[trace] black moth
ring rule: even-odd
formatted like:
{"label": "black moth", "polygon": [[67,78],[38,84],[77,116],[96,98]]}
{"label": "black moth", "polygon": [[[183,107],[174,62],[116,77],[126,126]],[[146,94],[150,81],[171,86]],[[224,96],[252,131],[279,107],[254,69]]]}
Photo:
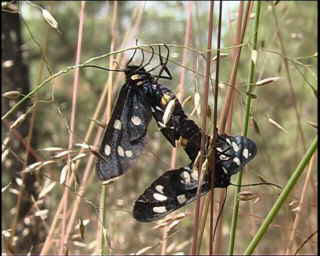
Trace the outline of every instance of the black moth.
{"label": "black moth", "polygon": [[[195,200],[198,186],[198,171],[193,169],[193,161],[188,166],[166,172],[153,182],[136,201],[134,206],[133,215],[137,220],[144,222],[153,221],[162,218],[171,212],[176,210]],[[231,176],[241,170],[244,165],[254,158],[257,151],[255,143],[246,137],[240,136],[235,136],[219,135],[216,144],[216,161],[214,183],[210,188],[208,175],[205,175],[200,191],[201,195],[208,193],[213,187],[226,188],[230,183]],[[189,142],[188,146],[191,151],[191,146]],[[196,144],[193,148],[199,148]]]}
{"label": "black moth", "polygon": [[[105,181],[120,176],[128,170],[130,163],[141,154],[144,144],[144,140],[151,117],[155,119],[162,133],[174,147],[178,140],[192,161],[188,166],[166,172],[152,183],[136,201],[134,205],[133,215],[136,220],[143,222],[154,221],[187,204],[196,199],[196,193],[198,186],[198,172],[191,169],[200,149],[201,129],[185,115],[181,105],[175,96],[169,89],[158,83],[158,78],[173,79],[166,66],[169,55],[169,48],[165,45],[167,52],[165,62],[161,55],[161,49],[159,45],[159,56],[160,64],[147,72],[145,68],[151,61],[154,55],[153,47],[151,58],[143,66],[144,58],[139,66],[130,65],[136,50],[123,71],[126,75],[126,82],[121,89],[117,102],[103,139],[99,152],[101,156],[97,162],[97,172],[100,179]],[[236,173],[256,155],[256,146],[254,142],[243,136],[218,135],[216,143],[216,169],[213,187],[217,187],[226,188],[230,183],[231,176]],[[209,187],[208,176],[205,176],[201,189],[201,195],[206,194],[212,187]],[[149,73],[160,66],[160,71],[158,75],[153,75]],[[162,72],[166,72],[167,76],[163,76]],[[205,141],[210,141],[208,135]]]}
{"label": "black moth", "polygon": [[[142,50],[142,61],[140,66],[130,65],[130,64],[136,52],[136,50],[124,70],[126,77],[126,82],[121,89],[110,121],[105,131],[102,143],[99,150],[101,156],[97,162],[97,174],[100,179],[105,181],[119,176],[127,171],[131,161],[135,160],[142,152],[144,145],[144,141],[147,130],[152,114],[152,108],[162,94],[160,87],[157,83],[158,78],[172,79],[169,71],[166,66],[168,59],[168,55],[164,63],[161,53],[161,49],[159,46],[159,51],[160,65],[148,71],[144,69],[151,61],[154,55],[154,49],[152,48],[152,55],[146,64],[142,65],[144,61],[144,55]],[[160,66],[160,73],[156,76],[151,74],[150,72]],[[168,76],[160,75],[165,71]],[[165,46],[167,49],[169,55],[169,48]]]}

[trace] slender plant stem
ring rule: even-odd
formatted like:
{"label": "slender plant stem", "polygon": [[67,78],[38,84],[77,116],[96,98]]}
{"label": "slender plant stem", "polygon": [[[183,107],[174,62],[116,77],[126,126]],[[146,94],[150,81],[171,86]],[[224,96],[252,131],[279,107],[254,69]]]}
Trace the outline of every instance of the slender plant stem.
{"label": "slender plant stem", "polygon": [[107,213],[105,205],[107,196],[107,185],[105,185],[101,184],[101,189],[99,205],[100,205],[99,210],[99,218],[101,222],[100,224],[99,222],[100,228],[98,229],[99,231],[99,241],[98,239],[99,245],[99,250],[101,255],[106,255],[107,253],[107,247],[104,241],[105,241],[105,235],[104,237],[105,231],[107,229],[106,225]]}
{"label": "slender plant stem", "polygon": [[[289,240],[286,251],[286,255],[294,254],[294,250],[297,249],[292,247],[294,247],[295,235],[297,234],[298,230],[298,226],[301,222],[301,220],[303,216],[302,211],[298,211],[295,217],[291,233],[289,237]],[[305,179],[298,206],[301,209],[303,209],[308,190],[314,163],[316,158],[316,155],[314,154],[310,162],[308,170]]]}
{"label": "slender plant stem", "polygon": [[313,154],[316,152],[317,148],[318,136],[316,135],[313,140],[309,148],[295,170],[293,172],[287,184],[276,201],[261,225],[259,229],[254,237],[251,241],[244,253],[244,255],[251,255],[254,251],[257,245],[263,236],[266,232],[269,226],[279,211],[285,201],[288,197],[289,194],[293,189],[304,170],[306,166],[309,162]]}
{"label": "slender plant stem", "polygon": [[202,216],[199,231],[200,229],[200,232],[198,240],[199,240],[198,245],[197,251],[200,253],[202,241],[205,227],[207,221],[207,217],[209,212],[209,205],[211,205],[207,202],[209,199],[209,197],[203,197],[202,202],[203,208],[202,212],[203,212]]}
{"label": "slender plant stem", "polygon": [[[188,59],[187,51],[189,44],[190,46],[192,31],[192,17],[193,3],[194,2],[190,1],[185,5],[185,9],[187,14],[187,20],[185,26],[185,31],[184,44],[185,48],[183,48],[182,63],[183,66],[186,66]],[[185,79],[186,69],[182,69],[179,75],[181,75],[179,77],[178,92],[176,96],[179,102],[182,103],[184,95],[184,89]],[[170,231],[170,221],[167,221],[167,226],[162,229],[161,255],[166,255],[167,245],[168,232]],[[171,160],[170,167],[171,169],[175,169],[176,165],[177,151],[177,147],[173,147],[171,153]]]}
{"label": "slender plant stem", "polygon": [[[235,83],[240,56],[241,50],[241,46],[238,47],[233,49],[232,54],[233,64],[232,69],[229,80],[230,87],[227,94],[224,104],[223,110],[219,121],[219,129],[220,133],[225,133],[227,119],[228,117],[229,109],[231,106],[232,102],[232,98],[234,94],[233,92],[235,88]],[[243,38],[241,35],[242,30],[241,27],[242,27],[243,11],[244,2],[240,2],[239,7],[239,9],[237,21],[237,32],[235,40],[235,45],[241,45],[242,42],[241,38]]]}
{"label": "slender plant stem", "polygon": [[[248,94],[246,102],[245,118],[243,131],[243,135],[247,137],[248,131],[248,126],[250,113],[251,101],[251,95],[253,88],[253,83],[255,79],[255,75],[256,59],[257,54],[256,54],[258,34],[261,5],[261,2],[256,2],[256,10],[255,21],[252,46],[253,48],[251,58],[249,76],[248,82],[247,89]],[[239,207],[238,194],[241,191],[240,186],[237,186],[235,195],[234,196],[234,203],[232,215],[232,219],[229,244],[228,255],[232,255],[234,251],[234,247],[236,234],[236,231],[238,216]],[[237,180],[236,184],[240,185],[242,178],[242,171],[237,176]]]}
{"label": "slender plant stem", "polygon": [[[105,230],[107,230],[107,213],[105,205],[106,205],[106,200],[107,196],[108,186],[104,185],[101,185],[101,190],[100,199],[99,206],[100,204],[99,211],[99,217],[101,221],[99,230],[98,235],[98,239],[99,239],[98,243],[100,247],[98,250],[101,255],[107,255],[108,250],[105,241]],[[116,35],[115,30],[117,17],[118,4],[116,0],[113,4],[112,16],[111,29],[112,41],[111,39],[110,50],[111,52],[115,50]],[[109,72],[107,85],[108,83],[107,108],[108,115],[107,124],[111,116],[112,108],[112,102],[113,80],[113,72]],[[113,68],[114,56],[112,55],[109,60],[109,68],[111,69]]]}
{"label": "slender plant stem", "polygon": [[[220,50],[221,40],[222,8],[222,0],[220,0],[219,5],[218,31],[217,40],[217,51],[216,72],[214,92],[214,100],[213,123],[213,134],[212,153],[209,158],[210,179],[209,180],[210,188],[213,187],[215,174],[216,160],[216,146],[217,128],[216,130],[217,124],[217,120],[218,98],[218,90],[220,67]],[[209,196],[210,200],[207,201],[211,204],[210,213],[210,225],[209,246],[209,254],[212,255],[213,253],[214,231],[214,190],[212,189]],[[210,57],[211,60],[211,54]],[[218,225],[218,223],[215,224]]]}
{"label": "slender plant stem", "polygon": [[[71,150],[73,145],[74,137],[75,118],[77,102],[78,89],[79,85],[79,69],[76,69],[74,75],[73,87],[72,104],[72,108],[70,122],[70,133],[69,138],[68,149]],[[69,189],[65,188],[63,195],[63,199],[64,203],[62,211],[63,211],[62,224],[62,231],[60,243],[60,247],[59,254],[63,255],[66,250],[67,252],[67,246],[68,238],[66,235],[67,217],[69,193]],[[82,1],[80,6],[80,11],[78,35],[78,40],[76,54],[76,65],[80,64],[81,49],[83,36],[84,13],[85,7],[85,1]],[[68,154],[68,159],[69,171],[67,175],[66,184],[70,187],[73,181],[72,177],[71,160],[71,154]]]}
{"label": "slender plant stem", "polygon": [[[214,1],[210,1],[209,6],[209,21],[208,19],[209,24],[208,29],[208,45],[207,49],[208,49],[207,53],[206,72],[204,87],[203,98],[203,102],[201,114],[202,114],[202,123],[201,150],[202,153],[200,159],[200,165],[201,167],[204,159],[203,157],[205,150],[206,140],[205,136],[207,128],[207,114],[208,100],[209,84],[211,57],[212,40],[213,28],[213,11]],[[199,222],[200,216],[199,217],[200,207],[200,195],[201,179],[199,179],[199,185],[197,191],[197,197],[195,211],[195,219],[193,227],[193,237],[191,254],[195,255],[198,254],[197,250]]]}

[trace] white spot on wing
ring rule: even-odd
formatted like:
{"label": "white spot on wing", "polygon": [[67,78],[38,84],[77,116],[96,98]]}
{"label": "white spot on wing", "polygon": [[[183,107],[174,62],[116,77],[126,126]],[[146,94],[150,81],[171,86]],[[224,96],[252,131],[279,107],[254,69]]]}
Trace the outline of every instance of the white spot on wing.
{"label": "white spot on wing", "polygon": [[226,138],[227,143],[230,145],[231,145],[231,142],[229,138]]}
{"label": "white spot on wing", "polygon": [[121,130],[121,121],[117,119],[116,121],[115,119],[114,125],[114,129]]}
{"label": "white spot on wing", "polygon": [[168,198],[164,195],[159,193],[154,193],[153,195],[154,199],[156,199],[158,201],[166,201],[167,199]]}
{"label": "white spot on wing", "polygon": [[127,150],[126,152],[125,150],[125,155],[129,158],[133,156],[133,152],[131,150]]}
{"label": "white spot on wing", "polygon": [[137,116],[133,116],[131,119],[131,121],[134,125],[138,126],[142,124],[142,120]]}
{"label": "white spot on wing", "polygon": [[186,202],[187,200],[186,196],[183,194],[177,196],[177,201],[180,203],[178,204],[182,204]]}
{"label": "white spot on wing", "polygon": [[188,172],[184,171],[180,174],[180,176],[182,179],[182,181],[181,182],[185,184],[189,184],[190,182],[190,176]]}
{"label": "white spot on wing", "polygon": [[111,153],[111,149],[110,145],[106,144],[104,148],[104,152],[106,156],[109,156]]}
{"label": "white spot on wing", "polygon": [[240,149],[238,145],[234,142],[232,142],[232,146],[235,152],[238,152]]}
{"label": "white spot on wing", "polygon": [[234,157],[236,158],[233,158],[233,162],[235,162],[239,167],[240,165],[240,159],[238,157]]}
{"label": "white spot on wing", "polygon": [[153,207],[153,212],[158,213],[163,213],[167,211],[166,207],[164,206],[161,206],[157,207]]}
{"label": "white spot on wing", "polygon": [[249,152],[247,148],[245,148],[242,153],[244,158],[247,159],[249,156]]}
{"label": "white spot on wing", "polygon": [[225,174],[228,174],[228,172],[226,168],[222,166],[222,168]]}
{"label": "white spot on wing", "polygon": [[163,112],[162,108],[158,106],[154,107],[159,111]]}
{"label": "white spot on wing", "polygon": [[167,105],[163,115],[163,123],[166,125],[170,119],[172,114],[174,110],[175,103],[175,99],[174,99],[170,101],[169,102]]}
{"label": "white spot on wing", "polygon": [[162,191],[164,190],[164,186],[160,185],[156,185],[155,190],[161,193],[165,193]]}
{"label": "white spot on wing", "polygon": [[120,146],[118,146],[117,151],[119,156],[124,157],[124,151],[122,147]]}
{"label": "white spot on wing", "polygon": [[135,85],[140,86],[142,85],[146,82],[144,81],[139,81],[135,83],[137,84]]}
{"label": "white spot on wing", "polygon": [[223,154],[220,154],[219,157],[220,160],[228,160],[229,158],[229,157]]}

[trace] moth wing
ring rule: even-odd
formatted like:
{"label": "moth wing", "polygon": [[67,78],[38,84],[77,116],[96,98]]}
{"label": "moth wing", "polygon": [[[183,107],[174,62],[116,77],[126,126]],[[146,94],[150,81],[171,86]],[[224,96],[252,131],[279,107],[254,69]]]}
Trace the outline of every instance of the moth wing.
{"label": "moth wing", "polygon": [[[148,222],[157,220],[182,207],[190,203],[195,200],[198,186],[198,177],[190,167],[191,165],[185,167],[173,170],[170,170],[166,172],[154,181],[135,202],[133,210],[133,215],[135,219],[141,222]],[[221,166],[217,166],[215,172],[215,178],[213,187],[226,188],[230,183],[230,178],[231,176],[223,172]],[[210,189],[207,177],[206,175],[203,180],[200,192],[201,196],[209,192]]]}
{"label": "moth wing", "polygon": [[[198,185],[198,181],[191,178],[191,172],[189,167],[183,167],[183,168],[167,171],[153,182],[135,202],[133,210],[133,215],[135,219],[141,222],[147,222],[157,220],[195,200]],[[206,182],[202,187],[202,195],[208,191],[208,185]]]}
{"label": "moth wing", "polygon": [[235,136],[221,135],[218,140],[217,147],[217,154],[218,160],[220,164],[229,175],[232,175],[236,173],[250,161],[254,158],[257,152],[257,148],[255,142],[244,136]]}
{"label": "moth wing", "polygon": [[105,131],[99,152],[102,157],[98,159],[96,167],[98,176],[101,180],[108,180],[121,175],[126,172],[131,162],[135,160],[141,153],[144,147],[146,131],[151,118],[151,115],[149,107],[139,93],[133,86],[124,85],[121,90],[114,110],[110,121]]}

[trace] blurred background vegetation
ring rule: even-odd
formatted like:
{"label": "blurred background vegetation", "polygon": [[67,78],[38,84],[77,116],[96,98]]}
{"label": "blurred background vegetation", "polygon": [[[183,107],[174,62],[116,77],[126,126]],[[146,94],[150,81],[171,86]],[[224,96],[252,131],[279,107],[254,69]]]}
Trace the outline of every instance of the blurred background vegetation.
{"label": "blurred background vegetation", "polygon": [[[79,190],[79,185],[75,182],[68,187],[60,182],[62,169],[67,164],[67,156],[54,160],[53,155],[60,151],[40,150],[50,147],[60,147],[62,152],[68,149],[72,103],[74,72],[70,71],[52,80],[2,123],[3,156],[2,161],[2,248],[16,253],[39,252],[48,245],[47,253],[57,254],[61,247],[60,242],[63,217],[68,224]],[[258,37],[258,56],[255,76],[257,80],[273,77],[281,77],[276,82],[256,88],[252,108],[253,120],[249,129],[249,137],[257,142],[258,154],[245,171],[242,184],[258,183],[260,178],[284,186],[316,134],[317,94],[317,2],[305,1],[281,1],[271,9],[272,1],[263,2]],[[173,76],[173,81],[159,81],[177,94],[182,71],[185,77],[183,81],[184,99],[192,95],[192,100],[185,104],[184,109],[189,115],[194,107],[194,94],[203,91],[205,64],[203,56],[207,47],[209,2],[152,1],[140,2],[129,1],[109,2],[85,2],[81,51],[81,63],[92,57],[112,52],[110,46],[114,44],[114,51],[134,47],[138,38],[138,45],[159,44],[167,43],[170,47],[170,59],[169,68]],[[49,76],[75,64],[81,2],[22,1],[10,6],[2,6],[2,25],[7,33],[3,38],[2,93],[18,90],[24,95],[35,88]],[[189,253],[192,237],[192,228],[194,203],[172,214],[188,213],[175,227],[158,228],[156,223],[137,223],[131,215],[133,202],[153,180],[171,167],[172,148],[160,133],[153,120],[148,132],[148,141],[144,153],[128,173],[108,187],[106,203],[106,246],[111,254],[149,253]],[[284,254],[289,246],[292,254],[317,228],[317,161],[314,157],[309,178],[304,174],[256,250],[256,254]],[[96,251],[99,220],[98,211],[101,186],[95,174],[95,159],[88,152],[74,171],[80,184],[87,168],[89,174],[67,245],[69,254],[88,254]],[[74,145],[84,141],[104,88],[110,85],[110,72],[88,68],[81,69],[75,114]],[[241,255],[280,192],[267,186],[244,188],[258,195],[259,200],[240,202],[240,208],[235,253]],[[222,52],[229,55],[221,59],[221,66],[218,114],[221,113],[228,87],[228,81],[232,68],[232,56],[239,2],[224,2],[223,7]],[[242,49],[237,78],[238,90],[234,104],[231,134],[241,135],[251,51],[250,39],[253,28],[254,12],[250,18]],[[216,245],[216,253],[225,254],[228,244],[234,186],[230,186],[223,214],[223,221]],[[66,187],[70,190],[67,210],[54,227],[49,241],[45,243]],[[97,146],[101,138],[102,128],[95,124],[86,144]],[[124,74],[113,74],[113,103],[118,90],[124,83]],[[34,172],[20,173],[33,163],[50,160],[54,162]],[[2,116],[21,98],[2,97]],[[316,235],[299,252],[314,255],[317,249]],[[176,166],[180,167],[189,163],[184,151],[178,148]],[[47,24],[42,8],[46,9],[58,23],[58,30]],[[16,128],[8,128],[20,114],[28,111],[28,117]],[[188,18],[191,23],[188,46],[196,51],[183,48]],[[208,225],[207,224],[200,253],[208,253]],[[106,111],[106,98],[96,119],[101,122],[107,119]],[[133,51],[125,51],[119,65],[123,67]],[[107,67],[109,60],[104,58],[96,64]],[[201,115],[195,114],[191,118],[201,125]],[[209,106],[213,107],[213,96],[210,90]],[[304,204],[298,205],[302,193],[305,197]],[[81,149],[73,145],[73,156]],[[298,216],[301,220],[295,229],[294,223]],[[213,40],[215,46],[217,33],[215,27]],[[7,38],[15,34],[16,39],[11,42]],[[209,117],[209,129],[212,133],[212,121]],[[294,229],[293,243],[288,242]],[[216,15],[219,6],[217,1],[214,6]],[[23,145],[23,139],[30,144],[30,148]],[[15,73],[10,73],[12,68],[19,68]],[[186,54],[182,66],[183,50]],[[303,190],[307,178],[307,190]],[[49,188],[48,193],[38,196]],[[288,60],[288,71],[284,61]],[[84,225],[84,232],[78,227]],[[216,77],[213,68],[212,77]]]}

